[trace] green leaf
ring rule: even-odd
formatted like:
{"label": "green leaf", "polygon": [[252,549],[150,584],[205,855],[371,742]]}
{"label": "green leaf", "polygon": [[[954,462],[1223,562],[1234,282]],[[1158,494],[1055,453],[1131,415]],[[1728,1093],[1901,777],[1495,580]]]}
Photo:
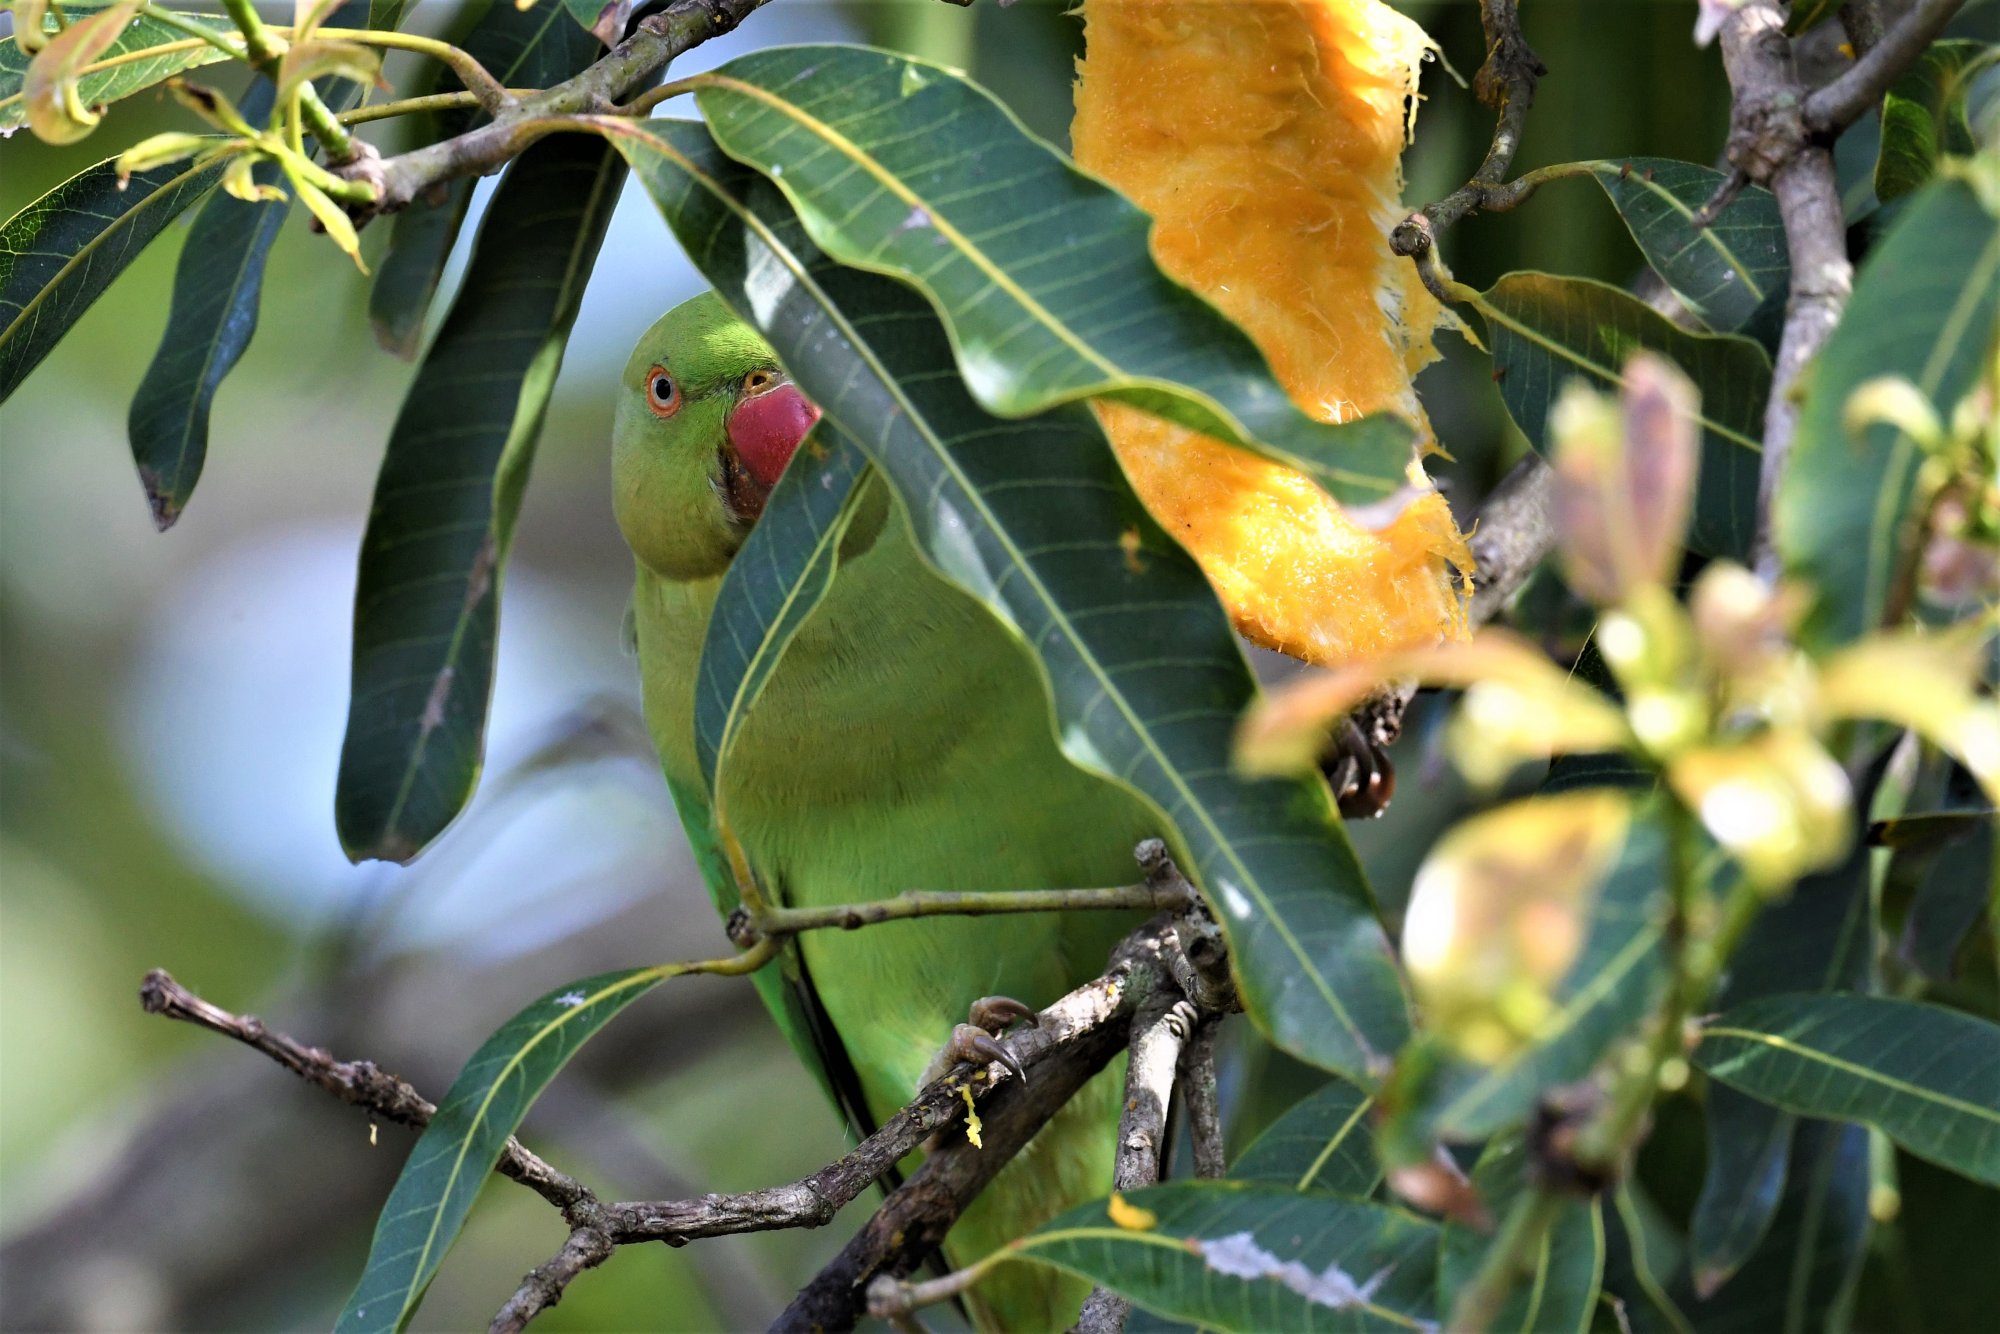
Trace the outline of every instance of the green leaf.
{"label": "green leaf", "polygon": [[575,315],[626,172],[618,156],[591,138],[565,135],[537,144],[510,166],[488,209],[459,296],[408,392],[387,447],[359,560],[351,702],[336,794],[337,828],[350,857],[405,861],[420,851],[457,815],[477,779],[491,686],[499,591],[514,524],[539,431]]}
{"label": "green leaf", "polygon": [[1110,1221],[1105,1200],[1078,1207],[1009,1246],[1010,1255],[1046,1262],[1112,1289],[1151,1313],[1234,1334],[1270,1331],[1368,1331],[1435,1328],[1432,1296],[1438,1229],[1427,1219],[1379,1204],[1255,1183],[1202,1181],[1153,1186],[1127,1195],[1127,1204],[1155,1215],[1155,1225],[1146,1231],[1120,1228]]}
{"label": "green leaf", "polygon": [[1946,155],[1968,155],[1977,147],[1967,116],[1967,95],[1975,79],[2000,57],[2000,47],[1971,40],[1944,40],[1932,44],[1891,86],[1883,102],[1880,142],[1874,176],[1876,197],[1885,204],[1922,187],[1936,176],[1940,159]]}
{"label": "green leaf", "polygon": [[553,991],[522,1010],[485,1041],[461,1071],[409,1156],[378,1219],[366,1266],[337,1323],[338,1334],[394,1334],[414,1310],[511,1135],[531,1105],[579,1048],[625,1007],[686,967],[660,965],[602,974]]}
{"label": "green leaf", "polygon": [[1705,1106],[1708,1149],[1706,1176],[1689,1232],[1689,1260],[1696,1291],[1705,1296],[1719,1289],[1752,1255],[1762,1241],[1781,1202],[1796,1122],[1794,1118],[1720,1084],[1710,1086]]}
{"label": "green leaf", "polygon": [[1685,1248],[1675,1227],[1628,1176],[1609,1193],[1610,1210],[1601,1211],[1605,1225],[1606,1257],[1601,1300],[1623,1303],[1610,1325],[1620,1333],[1653,1334],[1657,1331],[1692,1334],[1687,1320],[1669,1292],[1663,1277],[1674,1274]]}
{"label": "green leaf", "polygon": [[218,182],[224,166],[179,162],[132,175],[122,187],[113,160],[97,164],[74,176],[0,225],[0,401],[5,401],[118,275],[178,216]]}
{"label": "green leaf", "polygon": [[837,260],[902,278],[922,290],[946,323],[965,379],[978,402],[1002,417],[1018,417],[1095,395],[1116,398],[1210,435],[1245,445],[1307,473],[1345,504],[1368,504],[1407,487],[1411,431],[1401,419],[1386,413],[1341,426],[1314,421],[1294,407],[1251,340],[1206,302],[1161,273],[1150,257],[1148,217],[1028,132],[1003,105],[953,72],[902,55],[856,47],[800,46],[756,52],[692,80],[711,131],[725,151],[771,175],[790,198],[815,245]]}
{"label": "green leaf", "polygon": [[1334,1080],[1292,1106],[1243,1151],[1229,1171],[1230,1179],[1284,1185],[1296,1190],[1320,1189],[1359,1198],[1369,1196],[1382,1176],[1373,1152],[1367,1116],[1375,1100],[1345,1080]]}
{"label": "green leaf", "polygon": [[[1786,899],[1761,911],[1732,957],[1716,1006],[1722,1009],[1784,992],[1855,988],[1867,984],[1870,964],[1870,853],[1859,837],[1842,864],[1803,878]],[[1768,1104],[1749,1100],[1725,1087],[1711,1086],[1710,1114],[1706,1120],[1707,1162],[1688,1237],[1692,1280],[1699,1295],[1712,1294],[1765,1246],[1793,1183],[1788,1179],[1797,1125],[1794,1117]],[[1870,801],[1866,791],[1857,798],[1857,809],[1866,810]]]}
{"label": "green leaf", "polygon": [[1923,878],[1906,916],[1897,952],[1924,976],[1940,984],[1956,977],[1956,957],[1965,938],[1983,917],[2000,905],[2000,844],[1996,844],[1996,817],[1992,811],[1965,813],[1965,820],[1949,816],[1917,817],[1921,821],[1947,821],[1957,827],[1959,835],[1930,850]]}
{"label": "green leaf", "polygon": [[[367,27],[376,31],[395,31],[399,29],[403,18],[413,0],[368,0]],[[345,26],[344,22],[330,21],[327,26]]]}
{"label": "green leaf", "polygon": [[[205,461],[211,403],[221,383],[247,348],[256,328],[263,276],[268,253],[291,209],[290,199],[249,202],[217,190],[199,212],[179,256],[167,326],[160,345],[134,397],[128,416],[128,438],[156,526],[163,531],[175,524],[198,479]],[[278,186],[283,175],[275,163],[262,162],[252,169],[255,182]]]}
{"label": "green leaf", "polygon": [[1694,334],[1680,329],[1628,293],[1591,280],[1520,271],[1504,276],[1483,295],[1461,287],[1454,293],[1475,304],[1485,322],[1503,404],[1535,449],[1547,451],[1546,424],[1554,400],[1566,383],[1576,378],[1601,391],[1621,387],[1623,365],[1635,351],[1647,348],[1672,360],[1692,379],[1701,395],[1702,458],[1689,544],[1705,554],[1746,559],[1754,534],[1763,413],[1771,382],[1770,360],[1756,343],[1738,336]]}
{"label": "green leaf", "polygon": [[697,754],[710,791],[741,727],[793,637],[830,589],[839,558],[841,542],[860,496],[868,458],[859,445],[836,425],[817,426],[785,469],[757,521],[730,564],[716,596],[697,670],[695,721]]}
{"label": "green leaf", "polygon": [[810,245],[776,189],[720,154],[699,125],[661,120],[638,125],[608,119],[597,122],[627,156],[694,261],[731,305],[763,332],[825,418],[854,436],[900,496],[930,559],[1022,636],[1050,679],[1060,739],[1070,759],[1147,797],[1159,808],[1228,933],[1249,1013],[1283,1049],[1366,1083],[1407,1034],[1406,1004],[1361,870],[1317,781],[1243,782],[1230,772],[1234,722],[1257,688],[1225,617],[1197,566],[1145,514],[1088,411],[1074,406],[1012,424],[995,419],[964,392],[938,321],[903,285],[829,262]]}
{"label": "green leaf", "polygon": [[1810,1334],[1844,1327],[1835,1314],[1844,1309],[1859,1273],[1868,1231],[1868,1134],[1863,1128],[1802,1120],[1794,1134],[1784,1193],[1762,1244],[1733,1279],[1705,1301],[1694,1294],[1684,1281],[1673,1290],[1678,1307],[1702,1334]]}
{"label": "green leaf", "polygon": [[[474,183],[470,178],[450,181],[412,201],[392,219],[389,246],[379,262],[370,297],[370,320],[379,344],[399,356],[413,359],[419,348],[425,319],[471,201]],[[603,53],[602,46],[568,19],[559,3],[541,3],[523,12],[510,0],[491,4],[466,31],[451,39],[481,63],[504,87],[545,88],[578,74]],[[480,112],[450,111],[422,117],[419,126],[423,141],[430,142],[460,134],[486,119]],[[424,92],[457,91],[463,86],[448,67],[438,64]]]}
{"label": "green leaf", "polygon": [[1860,994],[1776,995],[1735,1008],[1704,1028],[1693,1059],[1708,1075],[1797,1114],[1873,1125],[1918,1156],[1991,1185],[2000,1186],[2000,1025],[1952,1009]]}
{"label": "green leaf", "polygon": [[[1598,1199],[1578,1196],[1564,1201],[1509,1297],[1481,1334],[1582,1334],[1590,1328],[1604,1274],[1606,1254],[1605,1230]],[[1502,1217],[1527,1186],[1527,1155],[1520,1140],[1511,1137],[1493,1144],[1483,1153],[1471,1176],[1488,1210]],[[1449,1313],[1460,1289],[1472,1278],[1494,1238],[1490,1233],[1459,1223],[1446,1223],[1442,1230],[1439,1272],[1439,1310]]]}
{"label": "green leaf", "polygon": [[[166,331],[128,413],[128,437],[156,526],[164,531],[176,522],[200,475],[206,455],[210,409],[219,386],[247,348],[256,330],[266,258],[291,208],[291,199],[250,202],[217,190],[198,211],[178,260]],[[258,76],[238,109],[251,124],[262,124],[270,112],[275,93],[268,79]],[[337,112],[352,106],[363,90],[351,81],[325,78],[317,87],[329,107]],[[279,186],[283,173],[267,160],[251,168],[258,185]],[[329,26],[344,27],[364,12],[360,0],[351,0],[329,19]]]}
{"label": "green leaf", "polygon": [[1693,226],[1693,218],[1727,179],[1722,171],[1669,158],[1639,158],[1585,164],[1615,205],[1650,266],[1709,328],[1725,332],[1741,330],[1771,297],[1781,298],[1787,286],[1789,265],[1782,223],[1774,194],[1758,186],[1746,186],[1706,229]]}
{"label": "green leaf", "polygon": [[1399,1065],[1395,1116],[1385,1133],[1399,1144],[1419,1149],[1438,1140],[1475,1141],[1525,1123],[1546,1090],[1584,1078],[1611,1045],[1651,1011],[1667,975],[1662,940],[1667,906],[1663,890],[1668,836],[1656,810],[1636,816],[1619,860],[1591,908],[1590,925],[1582,951],[1554,994],[1557,1010],[1536,1042],[1493,1066],[1482,1066],[1438,1049],[1413,1048]]}
{"label": "green leaf", "polygon": [[[87,106],[114,103],[190,69],[218,62],[226,58],[213,44],[143,13],[97,58],[91,62],[77,84],[79,102]],[[27,123],[23,84],[30,58],[10,40],[0,40],[0,134],[7,133]],[[183,22],[227,36],[236,35],[235,26],[221,19],[174,11]],[[63,9],[72,21],[107,7],[102,4],[64,4]]]}
{"label": "green leaf", "polygon": [[1876,377],[1899,376],[1913,383],[1947,420],[1990,358],[2000,311],[2000,220],[1985,210],[1970,183],[1947,179],[1909,196],[1898,220],[1862,265],[1844,315],[1808,371],[1793,446],[1774,505],[1774,536],[1786,570],[1819,594],[1799,634],[1807,648],[1824,653],[1876,629],[1896,613],[1913,555],[1910,527],[1923,451],[1909,437],[1885,422],[1866,426],[1857,440],[1842,420],[1853,390]]}

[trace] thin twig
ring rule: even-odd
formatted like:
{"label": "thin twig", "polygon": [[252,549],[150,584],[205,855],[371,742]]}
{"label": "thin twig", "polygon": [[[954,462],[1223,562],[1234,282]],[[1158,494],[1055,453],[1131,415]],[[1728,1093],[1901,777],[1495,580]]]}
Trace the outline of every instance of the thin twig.
{"label": "thin twig", "polygon": [[1846,251],[1844,218],[1830,148],[1807,128],[1803,115],[1807,92],[1796,69],[1779,0],[1747,0],[1724,18],[1720,31],[1723,60],[1734,92],[1727,158],[1746,178],[1768,186],[1776,197],[1785,231],[1791,269],[1789,298],[1765,414],[1759,491],[1756,564],[1768,579],[1777,574],[1770,524],[1771,507],[1787,461],[1798,413],[1795,391],[1800,374],[1834,329],[1852,287],[1852,266]]}
{"label": "thin twig", "polygon": [[1412,258],[1430,254],[1437,235],[1474,211],[1505,211],[1532,193],[1533,185],[1505,180],[1520,146],[1527,113],[1533,103],[1537,82],[1548,70],[1523,37],[1519,23],[1518,0],[1481,0],[1481,18],[1488,54],[1474,80],[1474,94],[1497,113],[1495,129],[1486,157],[1465,185],[1407,218],[1391,232],[1391,251]]}
{"label": "thin twig", "polygon": [[1178,910],[1192,901],[1193,892],[1182,879],[1178,884],[1145,883],[1124,887],[982,892],[909,891],[880,900],[816,907],[772,907],[747,923],[762,934],[782,935],[827,928],[850,930],[873,924],[926,916],[957,915],[970,916],[1052,911],[1105,910]]}
{"label": "thin twig", "polygon": [[[1122,941],[1106,974],[1044,1012],[1040,1026],[1007,1039],[1015,1052],[1031,1064],[1027,1082],[1009,1082],[981,1106],[983,1147],[975,1147],[959,1137],[928,1155],[923,1165],[796,1297],[772,1329],[790,1334],[851,1329],[866,1311],[868,1288],[877,1275],[907,1276],[934,1251],[964,1208],[1057,1111],[1124,1046],[1136,1000],[1162,977],[1171,928],[1159,919]],[[1051,1036],[1051,1014],[1061,1007],[1077,1010],[1083,1022],[1038,1066],[1032,1054]]]}
{"label": "thin twig", "polygon": [[[1159,1182],[1168,1110],[1181,1051],[1199,1021],[1195,1008],[1163,977],[1140,1001],[1134,1018],[1114,1164],[1113,1189],[1119,1192],[1139,1189]],[[1078,1334],[1120,1334],[1131,1311],[1128,1299],[1101,1285],[1088,1294],[1074,1328]]]}
{"label": "thin twig", "polygon": [[1965,0],[1916,0],[1907,13],[1866,50],[1847,72],[1805,98],[1804,123],[1816,136],[1837,133],[1877,105],[1888,89],[1925,50],[1963,6]]}
{"label": "thin twig", "polygon": [[1555,533],[1551,506],[1554,483],[1553,472],[1537,453],[1530,452],[1515,464],[1484,501],[1468,541],[1478,574],[1467,617],[1473,625],[1483,624],[1501,612],[1555,547]]}
{"label": "thin twig", "polygon": [[489,1334],[519,1334],[540,1313],[559,1303],[569,1284],[580,1274],[603,1263],[614,1250],[614,1241],[595,1228],[578,1228],[572,1231],[556,1255],[528,1273],[515,1293],[494,1317],[489,1326]]}
{"label": "thin twig", "polygon": [[[394,1123],[421,1129],[430,1123],[437,1107],[405,1081],[367,1060],[339,1061],[328,1052],[272,1030],[253,1016],[233,1014],[191,993],[162,969],[147,973],[140,990],[141,1004],[147,1012],[194,1024],[246,1044],[336,1098]],[[510,1137],[494,1169],[530,1188],[564,1212],[594,1198],[590,1190]]]}
{"label": "thin twig", "polygon": [[1181,1087],[1193,1149],[1195,1176],[1201,1179],[1219,1179],[1226,1174],[1227,1166],[1221,1116],[1216,1061],[1216,1046],[1220,1028],[1220,1018],[1205,1017],[1184,1051],[1182,1060]]}
{"label": "thin twig", "polygon": [[561,118],[582,113],[607,113],[677,56],[712,38],[728,33],[769,0],[679,0],[644,20],[609,53],[570,80],[520,101],[487,124],[379,163],[381,188],[375,212],[398,210],[437,182],[497,171],[532,142],[561,125]]}

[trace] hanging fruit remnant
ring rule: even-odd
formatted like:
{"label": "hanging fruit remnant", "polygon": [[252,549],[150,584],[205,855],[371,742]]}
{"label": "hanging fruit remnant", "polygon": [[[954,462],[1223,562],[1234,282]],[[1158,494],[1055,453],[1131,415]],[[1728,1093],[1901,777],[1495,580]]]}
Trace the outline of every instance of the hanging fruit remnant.
{"label": "hanging fruit remnant", "polygon": [[[1393,409],[1415,425],[1421,447],[1431,447],[1429,427],[1411,385],[1414,372],[1435,358],[1429,335],[1443,315],[1408,263],[1390,253],[1387,234],[1400,216],[1401,161],[1421,59],[1431,43],[1419,27],[1378,0],[1085,0],[1087,56],[1080,65],[1073,138],[1077,163],[1113,184],[1154,217],[1153,252],[1163,269],[1216,304],[1251,335],[1299,407],[1327,422]],[[1422,492],[1389,526],[1372,532],[1351,521],[1312,481],[1290,469],[1124,406],[1106,405],[1099,414],[1134,486],[1153,513],[1197,558],[1245,636],[1308,661],[1327,665],[1465,634],[1462,590],[1452,571],[1470,576],[1472,559],[1447,507],[1413,458],[1410,477]]]}

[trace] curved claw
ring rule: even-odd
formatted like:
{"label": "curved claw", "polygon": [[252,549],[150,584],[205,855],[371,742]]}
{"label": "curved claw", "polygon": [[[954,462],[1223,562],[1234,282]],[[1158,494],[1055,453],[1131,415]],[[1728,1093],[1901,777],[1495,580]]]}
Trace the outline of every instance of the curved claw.
{"label": "curved claw", "polygon": [[972,1025],[996,1035],[1002,1032],[1013,1022],[1024,1020],[1032,1026],[1039,1024],[1039,1013],[1028,1005],[1007,996],[988,996],[975,1001],[970,1007],[969,1018]]}
{"label": "curved claw", "polygon": [[1015,1056],[991,1034],[971,1024],[962,1024],[955,1027],[947,1052],[954,1058],[975,1064],[984,1065],[996,1062],[1004,1066],[1018,1079],[1025,1081],[1025,1070]]}

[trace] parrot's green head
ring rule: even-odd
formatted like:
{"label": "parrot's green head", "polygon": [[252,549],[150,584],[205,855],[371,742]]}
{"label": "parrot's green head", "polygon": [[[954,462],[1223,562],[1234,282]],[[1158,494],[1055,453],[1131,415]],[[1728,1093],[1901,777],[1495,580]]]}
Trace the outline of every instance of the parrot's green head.
{"label": "parrot's green head", "polygon": [[614,437],[614,508],[620,528],[641,563],[663,577],[685,581],[715,576],[726,568],[783,469],[820,414],[790,381],[769,345],[710,292],[676,306],[651,327],[636,346],[622,377]]}

